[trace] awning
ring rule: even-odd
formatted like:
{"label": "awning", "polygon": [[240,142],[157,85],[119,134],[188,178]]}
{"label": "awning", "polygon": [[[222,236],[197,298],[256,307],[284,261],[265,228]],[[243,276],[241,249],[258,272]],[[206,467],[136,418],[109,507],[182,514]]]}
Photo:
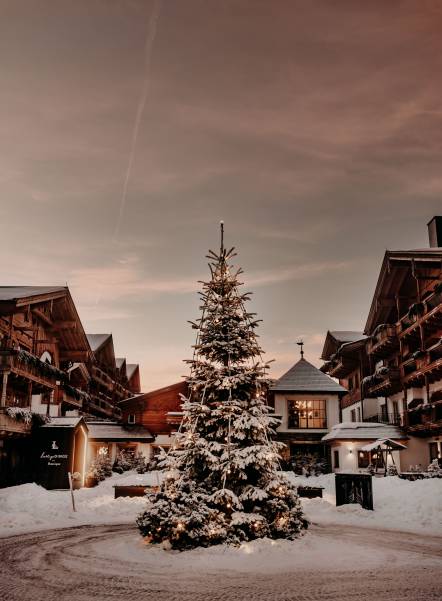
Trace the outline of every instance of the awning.
{"label": "awning", "polygon": [[379,439],[371,443],[370,443],[359,449],[362,451],[372,451],[380,447],[383,451],[388,449],[401,451],[407,448],[406,446],[390,439]]}

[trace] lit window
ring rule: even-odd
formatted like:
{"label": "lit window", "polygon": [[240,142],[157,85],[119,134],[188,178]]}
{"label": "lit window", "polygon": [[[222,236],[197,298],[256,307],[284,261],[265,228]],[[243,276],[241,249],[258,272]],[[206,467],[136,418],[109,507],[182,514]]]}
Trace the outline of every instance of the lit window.
{"label": "lit window", "polygon": [[326,404],[326,400],[288,400],[288,427],[295,429],[323,429],[327,428]]}
{"label": "lit window", "polygon": [[358,454],[358,467],[361,468],[367,468],[370,462],[370,457],[368,452],[364,451],[359,451]]}

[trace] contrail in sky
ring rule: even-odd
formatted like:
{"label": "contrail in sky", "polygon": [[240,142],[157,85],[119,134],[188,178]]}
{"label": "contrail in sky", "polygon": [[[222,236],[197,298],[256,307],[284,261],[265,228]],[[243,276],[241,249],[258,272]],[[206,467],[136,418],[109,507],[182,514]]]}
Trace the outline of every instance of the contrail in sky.
{"label": "contrail in sky", "polygon": [[116,241],[118,237],[126,203],[127,191],[133,163],[138,135],[142,117],[148,96],[150,80],[150,70],[152,51],[157,32],[157,27],[162,1],[163,0],[154,0],[154,6],[149,20],[146,39],[145,52],[145,75],[133,129],[129,158],[125,177],[122,195],[120,203],[119,212],[115,228],[113,240]]}

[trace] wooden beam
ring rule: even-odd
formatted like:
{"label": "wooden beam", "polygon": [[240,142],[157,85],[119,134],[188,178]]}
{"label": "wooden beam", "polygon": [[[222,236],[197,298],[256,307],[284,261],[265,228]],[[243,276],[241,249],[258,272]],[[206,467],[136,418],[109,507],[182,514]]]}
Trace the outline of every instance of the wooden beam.
{"label": "wooden beam", "polygon": [[84,350],[60,350],[60,360],[65,361],[84,362],[89,360],[89,355],[88,351]]}
{"label": "wooden beam", "polygon": [[41,319],[46,323],[51,326],[53,326],[53,322],[51,318],[44,314],[43,312],[36,308],[33,308],[32,311],[34,315]]}
{"label": "wooden beam", "polygon": [[71,321],[66,320],[66,321],[55,321],[51,330],[57,330],[72,329],[76,329],[78,325],[76,321]]}
{"label": "wooden beam", "polygon": [[23,326],[15,325],[14,328],[15,330],[22,331],[37,331],[38,329],[38,327],[34,326]]}

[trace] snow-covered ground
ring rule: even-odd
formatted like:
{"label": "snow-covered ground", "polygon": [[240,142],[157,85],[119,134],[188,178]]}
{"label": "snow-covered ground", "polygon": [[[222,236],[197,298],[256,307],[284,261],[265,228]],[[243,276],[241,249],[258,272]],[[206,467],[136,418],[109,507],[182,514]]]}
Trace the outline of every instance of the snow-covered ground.
{"label": "snow-covered ground", "polygon": [[304,512],[310,521],[320,524],[341,524],[386,529],[425,534],[442,535],[442,479],[432,478],[413,482],[394,477],[376,477],[372,479],[373,487],[374,511],[369,511],[356,504],[351,504],[335,507],[335,479],[334,474],[327,474],[322,476],[305,478],[292,475],[290,479],[299,485],[318,486],[324,486],[323,499],[303,499]]}
{"label": "snow-covered ground", "polygon": [[[64,491],[48,491],[35,484],[27,484],[0,490],[0,536],[5,536],[48,529],[81,525],[133,523],[139,512],[143,509],[145,502],[143,498],[114,498],[113,484],[158,484],[157,473],[141,475],[130,472],[120,475],[115,475],[94,488],[75,491],[76,512],[72,511],[70,492]],[[324,499],[302,499],[305,512],[309,520],[318,525],[334,524],[396,530],[426,534],[442,535],[442,479],[430,479],[411,482],[392,477],[373,479],[374,495],[374,511],[367,511],[356,505],[335,506],[334,474],[312,478],[295,477],[295,483],[324,487]]]}

